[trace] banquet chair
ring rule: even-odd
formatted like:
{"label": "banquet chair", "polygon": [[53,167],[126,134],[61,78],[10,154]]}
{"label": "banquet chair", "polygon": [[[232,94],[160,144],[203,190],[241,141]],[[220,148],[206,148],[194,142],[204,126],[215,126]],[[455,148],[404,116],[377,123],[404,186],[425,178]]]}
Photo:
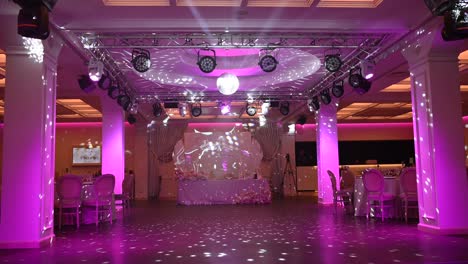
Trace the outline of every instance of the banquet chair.
{"label": "banquet chair", "polygon": [[82,202],[81,197],[82,186],[83,184],[81,176],[73,175],[65,175],[59,178],[57,186],[57,193],[59,200],[58,204],[59,210],[59,230],[62,226],[62,219],[64,215],[68,215],[75,216],[77,228],[79,228],[80,224],[80,210]]}
{"label": "banquet chair", "polygon": [[114,196],[115,176],[111,174],[105,174],[98,177],[93,184],[94,195],[93,199],[85,200],[83,204],[89,207],[95,207],[95,216],[96,226],[98,226],[99,222],[100,215],[107,212],[109,217],[111,225],[113,220],[113,212]]}
{"label": "banquet chair", "polygon": [[125,176],[123,181],[122,184],[122,208],[124,209],[129,207],[134,199],[134,190],[135,182],[134,175],[131,173]]}
{"label": "banquet chair", "polygon": [[408,222],[408,208],[418,208],[417,182],[416,179],[416,168],[405,168],[401,171],[400,178],[400,190],[401,188],[400,198],[403,202],[405,222]]}
{"label": "banquet chair", "polygon": [[[362,178],[366,193],[367,198],[366,203],[366,216],[369,220],[370,211],[371,207],[379,207],[381,212],[381,220],[384,221],[384,207],[393,207],[394,205],[395,195],[388,193],[384,192],[385,184],[384,177],[380,171],[375,169],[367,169],[363,174]],[[389,201],[391,201],[391,204],[384,204]],[[375,205],[374,202],[378,202]]]}
{"label": "banquet chair", "polygon": [[352,199],[353,192],[348,190],[337,190],[336,179],[336,178],[333,172],[329,170],[327,170],[327,172],[331,181],[333,193],[333,199],[335,210],[336,213],[338,203],[342,203],[344,207],[345,206],[345,202],[347,202],[351,203]]}

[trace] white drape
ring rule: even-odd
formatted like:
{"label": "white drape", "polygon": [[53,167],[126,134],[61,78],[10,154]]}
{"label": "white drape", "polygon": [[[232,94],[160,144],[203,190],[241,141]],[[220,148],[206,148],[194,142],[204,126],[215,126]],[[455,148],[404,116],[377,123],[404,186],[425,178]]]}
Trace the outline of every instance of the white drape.
{"label": "white drape", "polygon": [[180,139],[182,139],[188,123],[173,123],[175,124],[159,125],[153,125],[149,130],[148,151],[150,165],[148,183],[148,193],[150,198],[158,197],[161,178],[163,172],[168,173],[172,172],[166,172],[172,170],[164,168],[174,168],[172,155],[176,144]]}
{"label": "white drape", "polygon": [[268,123],[263,126],[258,128],[254,133],[253,136],[258,142],[261,147],[263,152],[263,156],[261,166],[261,173],[263,177],[268,179],[271,187],[272,191],[276,192],[280,191],[273,188],[273,183],[272,179],[275,178],[275,179],[282,176],[280,162],[278,155],[280,151],[281,147],[281,138],[282,128],[275,123]]}

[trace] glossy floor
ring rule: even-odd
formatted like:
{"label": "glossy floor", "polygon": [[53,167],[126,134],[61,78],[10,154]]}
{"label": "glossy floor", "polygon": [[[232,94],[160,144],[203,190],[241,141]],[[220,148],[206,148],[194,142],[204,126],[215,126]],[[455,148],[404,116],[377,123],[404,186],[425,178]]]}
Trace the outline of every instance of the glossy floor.
{"label": "glossy floor", "polygon": [[332,207],[320,206],[310,198],[287,200],[275,200],[271,205],[213,206],[177,206],[171,201],[139,202],[124,215],[120,212],[119,219],[113,225],[105,224],[96,229],[94,225],[83,226],[78,230],[71,226],[58,233],[55,241],[50,248],[22,250],[0,250],[0,263],[159,263],[412,263],[468,263],[468,236],[437,236],[418,231],[415,223],[406,225],[403,221],[392,220],[382,223],[377,220],[368,221],[364,218],[357,218],[344,214],[341,209],[336,215]]}

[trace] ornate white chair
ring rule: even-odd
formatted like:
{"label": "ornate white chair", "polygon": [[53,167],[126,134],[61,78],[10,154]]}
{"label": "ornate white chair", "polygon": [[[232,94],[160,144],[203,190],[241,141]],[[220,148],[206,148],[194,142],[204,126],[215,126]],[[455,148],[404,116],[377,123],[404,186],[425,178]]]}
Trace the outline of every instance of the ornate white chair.
{"label": "ornate white chair", "polygon": [[57,194],[59,199],[58,203],[59,211],[59,229],[63,228],[62,227],[62,219],[64,215],[70,215],[75,217],[77,228],[79,228],[80,224],[80,210],[82,202],[81,198],[82,184],[83,184],[81,176],[73,175],[65,175],[59,178],[57,186]]}
{"label": "ornate white chair", "polygon": [[333,172],[329,170],[327,170],[327,172],[331,181],[333,193],[333,199],[335,210],[336,213],[338,203],[342,203],[344,207],[345,206],[345,202],[347,202],[351,204],[352,202],[353,191],[347,190],[338,190],[337,187],[336,182],[336,178]]}
{"label": "ornate white chair", "polygon": [[416,179],[416,168],[405,168],[401,171],[400,178],[400,187],[401,191],[400,193],[400,197],[404,211],[405,222],[409,221],[408,220],[408,208],[418,208],[417,182]]}
{"label": "ornate white chair", "polygon": [[[394,207],[395,194],[388,193],[384,192],[385,184],[384,177],[380,171],[375,169],[367,169],[363,174],[362,178],[363,182],[366,192],[367,199],[366,204],[366,217],[369,218],[371,207],[380,208],[381,214],[381,220],[384,221],[384,207]],[[387,203],[390,201],[392,203]]]}
{"label": "ornate white chair", "polygon": [[103,213],[108,213],[103,219],[109,217],[111,225],[113,220],[114,202],[114,196],[115,176],[111,174],[106,174],[97,178],[93,184],[94,196],[92,199],[86,200],[83,202],[84,206],[95,207],[95,216],[96,226],[98,226],[100,217]]}

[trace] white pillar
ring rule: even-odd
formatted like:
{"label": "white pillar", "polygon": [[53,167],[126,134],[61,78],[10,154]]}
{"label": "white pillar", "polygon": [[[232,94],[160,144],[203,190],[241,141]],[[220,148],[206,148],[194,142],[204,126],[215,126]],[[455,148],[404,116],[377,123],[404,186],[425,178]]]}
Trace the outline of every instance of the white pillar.
{"label": "white pillar", "polygon": [[444,234],[457,234],[468,233],[468,212],[466,205],[468,198],[468,183],[465,170],[464,139],[461,105],[460,82],[457,57],[462,43],[450,42],[443,42],[440,38],[439,30],[436,29],[417,45],[409,46],[403,53],[409,63],[410,68],[414,134],[418,188],[419,216],[419,229]]}
{"label": "white pillar", "polygon": [[317,139],[317,161],[318,169],[317,167],[318,185],[318,202],[324,204],[329,204],[333,203],[333,192],[331,182],[327,170],[332,171],[335,175],[338,183],[339,177],[339,167],[338,144],[337,115],[337,108],[338,104],[333,100],[328,106],[322,103],[316,115]]}
{"label": "white pillar", "polygon": [[102,116],[103,114],[102,123],[102,174],[113,174],[115,177],[115,183],[114,194],[122,194],[122,184],[125,174],[125,149],[124,132],[125,134],[124,125],[124,113],[122,108],[118,105],[116,101],[105,95],[101,96]]}
{"label": "white pillar", "polygon": [[147,124],[142,122],[136,122],[136,133],[134,155],[135,159],[134,163],[135,175],[136,179],[135,180],[135,191],[137,199],[148,199],[148,154],[148,141]]}
{"label": "white pillar", "polygon": [[52,36],[46,41],[38,41],[38,45],[44,45],[45,53],[43,57],[43,62],[37,61],[29,56],[27,50],[22,46],[9,46],[6,50],[6,76],[3,151],[3,168],[0,231],[0,248],[36,248],[50,243],[54,237],[53,227],[55,156],[55,109],[56,89],[57,57],[63,45]]}

